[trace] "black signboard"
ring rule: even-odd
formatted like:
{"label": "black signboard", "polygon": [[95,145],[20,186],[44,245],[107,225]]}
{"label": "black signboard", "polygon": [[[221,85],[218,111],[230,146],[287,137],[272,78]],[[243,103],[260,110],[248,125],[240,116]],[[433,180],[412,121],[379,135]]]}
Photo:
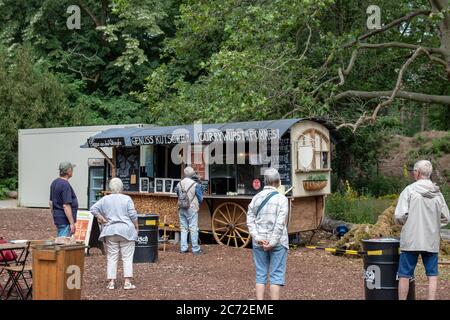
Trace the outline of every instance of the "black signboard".
{"label": "black signboard", "polygon": [[[289,133],[286,133],[279,141],[278,149],[279,149],[278,169],[280,176],[281,180],[281,184],[285,186],[287,191],[292,185],[292,180],[291,169],[292,165],[291,162],[291,143]],[[291,195],[290,191],[287,195]]]}
{"label": "black signboard", "polygon": [[201,185],[201,189],[202,187],[203,194],[208,194],[209,192],[208,187],[209,189],[209,180],[200,180],[199,182]]}
{"label": "black signboard", "polygon": [[173,183],[172,179],[165,179],[164,184],[164,192],[170,193],[172,188],[172,181]]}
{"label": "black signboard", "polygon": [[155,188],[154,192],[164,192],[164,180],[159,178],[157,179],[155,179]]}
{"label": "black signboard", "polygon": [[113,138],[92,138],[94,137],[87,139],[88,146],[92,148],[107,147],[117,147],[124,146],[125,142],[123,137]]}
{"label": "black signboard", "polygon": [[124,187],[124,191],[139,191],[139,176],[140,172],[139,168],[140,164],[139,163],[140,159],[139,148],[117,148],[116,171],[117,177],[121,179],[123,183]]}

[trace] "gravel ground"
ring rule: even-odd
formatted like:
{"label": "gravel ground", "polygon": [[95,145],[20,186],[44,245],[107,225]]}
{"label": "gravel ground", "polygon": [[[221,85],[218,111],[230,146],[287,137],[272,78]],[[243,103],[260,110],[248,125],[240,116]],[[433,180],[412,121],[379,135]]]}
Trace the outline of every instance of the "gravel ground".
{"label": "gravel ground", "polygon": [[[106,299],[217,299],[254,299],[254,271],[250,249],[231,248],[214,244],[203,244],[204,255],[180,254],[178,246],[168,244],[165,253],[160,249],[157,264],[134,264],[136,290],[128,291],[117,289],[112,291],[106,290],[106,259],[97,248],[91,249],[91,255],[85,259],[85,271],[82,295],[83,299],[101,300]],[[289,252],[287,265],[286,286],[282,292],[282,298],[295,300],[316,299],[364,299],[363,277],[363,266],[362,259],[336,256],[323,251],[300,248]],[[55,235],[55,231],[49,211],[38,209],[0,209],[0,235],[8,239],[45,239]],[[438,290],[438,299],[450,299],[450,266],[440,266],[441,278]],[[427,287],[426,279],[423,275],[423,268],[420,264],[417,271],[416,288],[416,299],[425,299]],[[118,284],[122,286],[121,274],[122,270],[119,266]],[[326,238],[318,236],[322,244],[329,242]]]}

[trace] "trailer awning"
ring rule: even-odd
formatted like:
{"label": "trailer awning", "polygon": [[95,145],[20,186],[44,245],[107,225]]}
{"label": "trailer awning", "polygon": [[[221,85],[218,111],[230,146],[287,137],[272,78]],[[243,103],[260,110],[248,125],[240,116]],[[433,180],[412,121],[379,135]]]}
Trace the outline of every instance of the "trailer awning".
{"label": "trailer awning", "polygon": [[99,148],[103,147],[126,146],[131,146],[130,138],[133,133],[143,129],[143,127],[139,128],[133,127],[135,128],[112,128],[101,132],[87,139],[87,142],[80,147],[83,148]]}
{"label": "trailer awning", "polygon": [[241,122],[219,124],[199,124],[159,127],[129,128],[121,128],[109,129],[89,138],[87,142],[82,147],[87,148],[110,147],[118,146],[121,147],[147,145],[164,145],[182,143],[186,142],[191,143],[202,143],[221,142],[240,141],[263,140],[280,139],[292,125],[303,119],[282,119],[280,120]]}

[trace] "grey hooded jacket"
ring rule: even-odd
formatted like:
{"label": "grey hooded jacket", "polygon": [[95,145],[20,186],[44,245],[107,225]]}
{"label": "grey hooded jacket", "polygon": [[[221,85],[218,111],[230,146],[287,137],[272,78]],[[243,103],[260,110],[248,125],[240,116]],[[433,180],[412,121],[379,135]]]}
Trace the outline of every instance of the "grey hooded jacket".
{"label": "grey hooded jacket", "polygon": [[400,249],[404,251],[423,251],[435,253],[439,253],[440,235],[441,226],[446,225],[449,221],[449,209],[439,189],[431,180],[425,179],[421,179],[405,188],[400,195],[395,212],[395,218],[396,222],[403,225],[400,238]]}

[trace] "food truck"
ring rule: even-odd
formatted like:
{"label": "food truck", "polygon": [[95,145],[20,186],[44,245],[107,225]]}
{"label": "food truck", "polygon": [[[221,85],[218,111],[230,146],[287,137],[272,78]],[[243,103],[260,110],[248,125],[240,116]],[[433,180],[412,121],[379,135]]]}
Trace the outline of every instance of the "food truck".
{"label": "food truck", "polygon": [[[219,124],[207,124],[195,123],[190,125],[168,126],[151,126],[143,128],[117,128],[106,130],[87,139],[82,148],[95,148],[104,156],[107,163],[105,176],[106,180],[118,176],[124,183],[124,194],[131,196],[138,212],[158,214],[161,220],[169,224],[178,225],[177,197],[174,189],[183,177],[183,171],[186,166],[192,166],[196,172],[204,194],[204,199],[199,212],[199,229],[212,232],[217,243],[237,247],[247,247],[251,237],[246,226],[246,212],[252,197],[264,187],[263,172],[270,167],[278,168],[281,178],[280,192],[284,192],[289,201],[288,232],[294,234],[305,231],[313,231],[318,228],[324,215],[325,196],[330,193],[331,155],[332,141],[329,133],[335,129],[329,122],[313,119],[283,119],[279,120],[242,122]],[[112,157],[107,157],[106,148],[112,148]],[[108,194],[109,190],[104,190],[103,194]]]}

